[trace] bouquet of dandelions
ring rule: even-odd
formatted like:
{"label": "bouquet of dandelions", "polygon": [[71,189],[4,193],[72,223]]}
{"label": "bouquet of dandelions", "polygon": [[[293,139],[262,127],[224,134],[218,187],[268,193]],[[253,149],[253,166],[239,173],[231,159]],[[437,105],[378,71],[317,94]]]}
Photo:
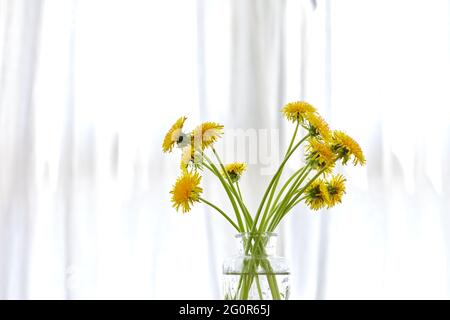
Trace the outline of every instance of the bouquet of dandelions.
{"label": "bouquet of dandelions", "polygon": [[[246,169],[246,164],[237,162],[224,165],[213,145],[223,133],[223,126],[213,122],[202,123],[189,133],[182,131],[186,117],[179,118],[166,134],[163,143],[163,152],[171,152],[175,146],[181,149],[181,174],[170,191],[174,208],[184,213],[189,212],[194,203],[201,202],[211,207],[226,219],[238,233],[246,234],[244,246],[245,256],[250,257],[243,262],[242,272],[234,293],[228,293],[226,298],[237,299],[248,299],[250,288],[256,287],[262,299],[260,281],[256,270],[264,270],[272,299],[284,298],[278,288],[277,279],[272,276],[272,267],[264,252],[267,239],[263,234],[272,233],[284,218],[294,207],[303,202],[313,210],[332,207],[340,203],[345,192],[345,177],[340,174],[333,174],[336,164],[347,165],[350,161],[355,165],[365,165],[365,159],[359,144],[353,139],[342,131],[331,131],[328,125],[311,104],[301,101],[286,104],[281,110],[287,120],[296,126],[283,159],[267,186],[256,213],[252,215],[246,205],[239,186],[239,181]],[[201,179],[204,171],[208,171],[218,179],[230,201],[233,215],[228,213],[217,205],[210,202],[202,196]],[[286,164],[294,153],[302,144],[306,144],[303,164],[279,185]]]}

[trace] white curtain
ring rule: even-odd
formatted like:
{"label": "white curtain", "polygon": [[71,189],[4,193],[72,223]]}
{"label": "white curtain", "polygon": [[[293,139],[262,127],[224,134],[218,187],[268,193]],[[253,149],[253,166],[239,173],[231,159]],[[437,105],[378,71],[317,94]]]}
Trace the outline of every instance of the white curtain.
{"label": "white curtain", "polygon": [[[98,298],[220,298],[221,262],[234,251],[233,230],[217,214],[198,204],[189,214],[176,213],[170,206],[170,188],[177,175],[178,155],[162,155],[160,144],[167,129],[178,116],[188,115],[188,127],[206,120],[217,121],[232,129],[279,129],[282,146],[292,128],[281,119],[278,109],[287,101],[305,99],[317,106],[333,128],[342,128],[360,141],[368,159],[366,168],[344,168],[349,182],[344,204],[328,212],[312,213],[301,206],[291,213],[280,229],[280,252],[292,261],[292,298],[450,298],[450,196],[448,163],[450,158],[449,43],[450,7],[448,1],[405,0],[388,1],[232,0],[171,0],[167,1],[123,0],[0,0],[0,298],[55,298],[59,299]],[[264,164],[250,165],[248,179],[243,181],[243,192],[254,210],[269,176],[261,175]],[[225,197],[213,180],[205,176],[204,187],[209,198],[219,202]]]}

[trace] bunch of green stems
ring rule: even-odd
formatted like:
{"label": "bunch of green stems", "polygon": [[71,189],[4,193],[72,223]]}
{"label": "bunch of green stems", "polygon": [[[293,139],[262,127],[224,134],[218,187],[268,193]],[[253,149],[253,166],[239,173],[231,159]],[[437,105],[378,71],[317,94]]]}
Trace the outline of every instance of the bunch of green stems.
{"label": "bunch of green stems", "polygon": [[282,220],[294,207],[305,199],[302,195],[311,183],[324,172],[319,171],[311,177],[312,167],[310,163],[306,163],[292,174],[285,182],[277,192],[277,188],[286,165],[288,161],[294,153],[311,135],[307,134],[297,142],[296,139],[299,129],[299,124],[297,124],[288,148],[282,161],[267,187],[254,217],[253,218],[244,202],[238,181],[233,181],[225,169],[225,167],[220,157],[214,148],[211,148],[217,162],[215,162],[205,154],[207,153],[202,152],[203,166],[218,178],[223,187],[226,192],[232,206],[236,220],[236,222],[220,208],[203,198],[200,198],[201,201],[215,209],[235,228],[238,233],[243,233],[260,234],[266,232],[273,232]]}
{"label": "bunch of green stems", "polygon": [[244,202],[238,181],[233,182],[226,170],[222,161],[214,148],[212,149],[216,162],[209,158],[205,153],[201,152],[204,161],[202,165],[218,178],[226,192],[234,211],[236,222],[220,208],[202,197],[201,201],[215,209],[235,228],[238,233],[249,233],[249,239],[245,245],[245,255],[250,258],[244,263],[242,275],[239,282],[239,289],[234,298],[241,299],[247,299],[252,283],[256,282],[258,293],[262,295],[257,269],[262,268],[267,279],[273,299],[281,299],[275,277],[264,249],[268,238],[261,236],[265,233],[274,231],[283,219],[294,207],[305,199],[303,194],[310,184],[324,172],[319,171],[311,177],[312,168],[311,164],[307,162],[289,177],[277,192],[277,188],[286,165],[288,161],[297,149],[310,137],[309,133],[297,141],[297,136],[301,125],[298,122],[283,159],[265,191],[254,218],[250,213]]}

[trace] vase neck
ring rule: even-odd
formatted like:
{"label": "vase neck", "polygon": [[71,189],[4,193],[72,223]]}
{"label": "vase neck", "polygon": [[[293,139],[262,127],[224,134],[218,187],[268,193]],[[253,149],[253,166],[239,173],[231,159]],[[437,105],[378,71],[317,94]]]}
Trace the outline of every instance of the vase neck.
{"label": "vase neck", "polygon": [[266,233],[241,233],[236,235],[237,243],[238,241],[239,254],[243,255],[264,256],[272,256],[276,254],[277,234],[265,232]]}

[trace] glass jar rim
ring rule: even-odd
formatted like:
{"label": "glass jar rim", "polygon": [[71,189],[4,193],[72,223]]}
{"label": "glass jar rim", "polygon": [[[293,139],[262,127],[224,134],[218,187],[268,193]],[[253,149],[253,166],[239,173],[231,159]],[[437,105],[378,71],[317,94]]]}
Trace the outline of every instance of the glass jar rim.
{"label": "glass jar rim", "polygon": [[272,232],[264,232],[260,233],[256,232],[243,232],[235,235],[235,239],[236,238],[240,239],[238,238],[251,237],[259,236],[268,237],[274,237],[278,236],[278,233]]}

